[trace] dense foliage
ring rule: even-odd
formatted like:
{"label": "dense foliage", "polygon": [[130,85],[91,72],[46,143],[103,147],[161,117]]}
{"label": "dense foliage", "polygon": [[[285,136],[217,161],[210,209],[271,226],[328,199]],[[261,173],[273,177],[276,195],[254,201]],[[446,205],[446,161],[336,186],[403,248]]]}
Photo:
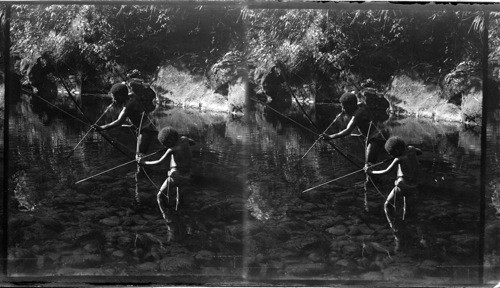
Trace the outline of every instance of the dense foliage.
{"label": "dense foliage", "polygon": [[239,10],[231,9],[219,9],[200,5],[184,8],[172,6],[166,7],[155,5],[124,5],[120,6],[106,5],[15,5],[13,9],[13,23],[12,27],[13,51],[20,53],[23,58],[35,59],[48,50],[61,72],[75,73],[70,71],[75,69],[90,75],[98,72],[109,71],[122,66],[126,69],[137,68],[150,75],[166,60],[179,60],[194,72],[205,72],[218,58],[229,50],[240,49],[242,44],[234,25],[238,22]]}
{"label": "dense foliage", "polygon": [[253,63],[265,62],[270,65],[277,61],[285,62],[296,77],[295,81],[307,82],[319,79],[348,81],[348,77],[370,78],[378,82],[387,82],[394,73],[401,70],[419,70],[430,76],[435,76],[451,70],[461,62],[470,61],[479,64],[481,47],[479,28],[475,23],[482,18],[482,14],[478,12],[446,11],[426,11],[418,12],[390,10],[250,10],[245,12],[245,18],[248,23],[249,60]]}
{"label": "dense foliage", "polygon": [[[59,73],[75,74],[75,70],[85,78],[98,75],[103,79],[137,67],[153,79],[162,65],[169,64],[187,70],[196,75],[205,75],[211,88],[228,90],[226,82],[235,81],[242,70],[228,66],[249,63],[250,80],[259,85],[262,78],[277,62],[283,63],[292,83],[299,88],[306,84],[317,95],[326,97],[340,93],[345,86],[358,87],[365,79],[372,79],[380,86],[387,85],[393,75],[404,72],[418,76],[430,84],[440,85],[446,75],[464,62],[479,68],[481,49],[481,31],[483,27],[483,12],[447,9],[441,10],[337,10],[315,9],[246,9],[238,6],[202,5],[195,4],[182,6],[140,5],[13,5],[12,37],[13,51],[32,61],[45,52],[49,51],[57,65]],[[499,51],[498,18],[490,20],[491,59],[498,59]]]}

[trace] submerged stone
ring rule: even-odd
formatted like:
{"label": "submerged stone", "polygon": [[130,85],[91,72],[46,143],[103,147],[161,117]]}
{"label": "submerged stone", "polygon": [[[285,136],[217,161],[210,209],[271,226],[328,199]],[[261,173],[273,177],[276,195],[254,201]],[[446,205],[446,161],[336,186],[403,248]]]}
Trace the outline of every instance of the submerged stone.
{"label": "submerged stone", "polygon": [[111,216],[113,217],[105,218],[98,222],[108,226],[117,226],[121,223],[121,219],[117,216]]}
{"label": "submerged stone", "polygon": [[345,235],[347,231],[346,227],[343,225],[338,225],[327,229],[326,231],[329,233],[334,235],[337,236]]}
{"label": "submerged stone", "polygon": [[136,266],[137,268],[138,269],[142,271],[157,271],[159,266],[159,264],[155,262],[145,262],[147,263],[143,263]]}
{"label": "submerged stone", "polygon": [[360,275],[360,279],[362,280],[373,281],[377,281],[384,280],[384,277],[383,273],[375,271],[371,271]]}
{"label": "submerged stone", "polygon": [[415,266],[405,266],[400,265],[396,266],[393,266],[383,269],[382,272],[384,276],[384,279],[388,281],[397,281],[401,282],[410,280],[415,279],[418,268]]}
{"label": "submerged stone", "polygon": [[284,274],[295,275],[305,276],[308,275],[316,275],[324,272],[325,270],[325,264],[323,263],[306,263],[304,264],[291,264],[287,265],[284,269]]}
{"label": "submerged stone", "polygon": [[188,272],[195,268],[194,258],[190,257],[166,257],[161,260],[159,264],[160,268],[161,271],[168,272],[175,272],[190,273]]}
{"label": "submerged stone", "polygon": [[113,257],[122,258],[124,257],[125,253],[121,250],[117,250],[113,252],[112,255]]}
{"label": "submerged stone", "polygon": [[62,264],[69,267],[77,267],[94,266],[100,264],[102,261],[102,256],[99,254],[82,254],[78,251],[76,251],[73,255],[65,256],[64,255],[61,259],[61,264]]}

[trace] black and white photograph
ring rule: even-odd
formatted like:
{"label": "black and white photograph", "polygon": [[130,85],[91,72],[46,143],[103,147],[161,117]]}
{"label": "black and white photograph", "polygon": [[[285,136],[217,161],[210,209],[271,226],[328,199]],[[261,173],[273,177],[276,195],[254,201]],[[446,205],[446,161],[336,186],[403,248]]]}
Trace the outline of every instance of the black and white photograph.
{"label": "black and white photograph", "polygon": [[2,282],[9,283],[123,284],[257,286],[408,285],[500,285],[500,138],[500,13],[489,5],[406,5],[387,3],[161,2],[112,3],[13,3],[0,5],[2,31],[0,88],[2,171]]}

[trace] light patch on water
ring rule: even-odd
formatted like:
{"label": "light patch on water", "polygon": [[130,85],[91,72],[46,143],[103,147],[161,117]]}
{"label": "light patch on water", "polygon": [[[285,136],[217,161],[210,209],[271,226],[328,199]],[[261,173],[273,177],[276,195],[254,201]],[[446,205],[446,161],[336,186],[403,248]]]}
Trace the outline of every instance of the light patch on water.
{"label": "light patch on water", "polygon": [[28,177],[24,171],[17,171],[14,176],[15,181],[14,196],[19,204],[19,209],[26,211],[32,211],[35,209],[36,205],[29,195],[33,192],[30,190],[34,188],[29,183]]}
{"label": "light patch on water", "polygon": [[491,197],[493,206],[496,210],[497,215],[500,215],[500,178],[490,182],[489,188],[492,190],[492,195]]}
{"label": "light patch on water", "polygon": [[246,207],[250,212],[251,215],[260,221],[266,221],[270,219],[271,217],[270,213],[262,211],[259,204],[260,201],[258,195],[258,190],[253,192],[247,200]]}

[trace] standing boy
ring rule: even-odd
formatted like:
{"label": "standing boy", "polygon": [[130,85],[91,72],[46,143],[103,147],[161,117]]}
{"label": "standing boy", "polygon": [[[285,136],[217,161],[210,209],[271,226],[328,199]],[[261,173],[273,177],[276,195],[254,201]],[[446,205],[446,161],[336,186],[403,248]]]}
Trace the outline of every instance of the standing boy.
{"label": "standing boy", "polygon": [[163,156],[157,160],[153,161],[146,161],[138,157],[137,160],[139,164],[148,165],[154,165],[159,164],[166,160],[169,161],[169,169],[166,180],[165,180],[157,194],[157,202],[163,217],[166,221],[170,233],[171,229],[168,224],[172,220],[167,218],[165,211],[162,206],[161,196],[165,191],[167,200],[170,200],[169,196],[170,188],[174,186],[177,190],[176,201],[177,205],[179,201],[179,196],[178,187],[183,184],[187,183],[191,177],[190,173],[192,161],[192,154],[190,146],[195,144],[194,140],[184,136],[179,136],[178,132],[170,127],[166,127],[161,129],[158,135],[158,139],[160,142],[167,150]]}
{"label": "standing boy", "polygon": [[388,209],[388,205],[393,201],[394,217],[396,213],[396,199],[399,197],[403,197],[403,210],[402,221],[405,221],[406,207],[406,196],[416,196],[410,194],[416,194],[417,190],[417,180],[420,167],[417,156],[422,154],[421,150],[412,146],[406,146],[404,140],[397,136],[393,136],[388,139],[385,145],[386,151],[395,158],[390,165],[385,169],[376,171],[369,167],[365,167],[365,170],[368,175],[379,175],[388,173],[394,169],[396,169],[396,178],[395,185],[389,194],[384,204],[384,209],[387,220],[394,233],[396,247],[395,250],[398,250],[402,234],[401,228],[407,228],[406,225],[395,225],[399,222],[396,216],[394,223],[391,220]]}

